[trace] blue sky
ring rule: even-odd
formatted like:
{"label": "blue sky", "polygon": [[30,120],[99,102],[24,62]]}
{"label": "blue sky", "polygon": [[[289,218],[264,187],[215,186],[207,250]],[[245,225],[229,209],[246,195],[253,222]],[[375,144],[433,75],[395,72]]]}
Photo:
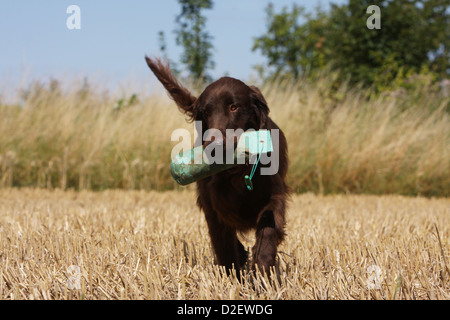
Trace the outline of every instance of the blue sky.
{"label": "blue sky", "polygon": [[[126,1],[108,0],[42,0],[38,1],[26,0],[11,1],[7,0],[0,0],[0,83],[17,81],[25,74],[29,78],[46,80],[50,77],[105,77],[117,82],[121,79],[148,79],[149,72],[144,61],[144,55],[155,55],[159,54],[158,31],[163,30],[166,35],[169,58],[175,61],[179,59],[182,49],[176,46],[173,31],[175,27],[175,17],[180,11],[178,0],[130,0]],[[246,80],[252,74],[254,65],[264,62],[264,58],[259,53],[251,51],[253,38],[266,32],[265,9],[270,0],[215,0],[213,9],[206,12],[208,30],[213,37],[215,68],[211,73],[215,78],[227,73],[232,76]],[[66,21],[69,16],[66,12],[68,5],[77,4],[81,10],[81,30],[69,30],[66,26]],[[283,6],[290,6],[295,2],[310,11],[320,2],[310,1],[277,0],[273,3],[278,12]],[[320,1],[322,7],[327,8],[330,1]],[[334,3],[342,3],[344,0],[335,0]]]}

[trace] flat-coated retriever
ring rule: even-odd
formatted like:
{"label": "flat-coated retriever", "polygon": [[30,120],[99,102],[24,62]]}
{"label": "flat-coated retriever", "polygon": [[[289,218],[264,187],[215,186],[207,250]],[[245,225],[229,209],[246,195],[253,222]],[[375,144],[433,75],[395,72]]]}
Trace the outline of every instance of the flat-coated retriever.
{"label": "flat-coated retriever", "polygon": [[[252,180],[254,188],[251,192],[246,188],[244,177],[250,174],[253,165],[244,164],[197,181],[197,204],[204,212],[217,263],[226,267],[228,274],[234,266],[238,275],[249,255],[237,236],[237,232],[244,232],[256,228],[256,242],[252,249],[253,259],[253,266],[257,266],[261,271],[269,273],[271,267],[275,265],[277,247],[285,236],[285,218],[286,204],[289,192],[285,180],[288,167],[287,144],[284,134],[268,115],[269,111],[266,101],[258,88],[247,85],[241,81],[230,77],[223,77],[209,85],[197,98],[181,85],[171,72],[168,64],[160,60],[146,57],[147,64],[165,88],[180,110],[192,120],[201,121],[203,131],[198,135],[203,138],[205,130],[213,128],[218,129],[226,138],[226,129],[258,130],[263,129],[278,129],[279,135],[278,141],[273,141],[273,152],[278,154],[278,172],[270,175],[262,175],[260,169],[271,164],[260,164]],[[210,144],[213,137],[202,142],[204,146]]]}

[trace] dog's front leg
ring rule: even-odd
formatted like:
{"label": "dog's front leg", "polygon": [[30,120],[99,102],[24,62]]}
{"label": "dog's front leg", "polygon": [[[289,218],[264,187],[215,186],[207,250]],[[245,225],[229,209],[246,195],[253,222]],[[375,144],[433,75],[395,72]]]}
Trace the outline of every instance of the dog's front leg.
{"label": "dog's front leg", "polygon": [[284,232],[285,222],[285,202],[284,197],[273,196],[270,201],[259,214],[256,229],[256,242],[252,250],[253,254],[253,264],[258,267],[260,271],[270,275],[270,268],[274,266],[277,252],[277,247],[284,238],[285,234]]}
{"label": "dog's front leg", "polygon": [[239,272],[243,265],[244,265],[247,258],[247,253],[244,247],[238,239],[236,230],[222,223],[218,220],[216,212],[207,208],[204,208],[206,221],[208,225],[209,233],[218,264],[225,267],[228,275],[230,275],[232,269],[235,268],[238,279],[240,277]]}

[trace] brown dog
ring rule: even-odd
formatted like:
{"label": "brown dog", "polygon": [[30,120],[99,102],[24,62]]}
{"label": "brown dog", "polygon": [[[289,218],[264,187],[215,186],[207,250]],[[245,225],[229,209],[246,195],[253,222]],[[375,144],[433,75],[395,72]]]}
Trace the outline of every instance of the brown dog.
{"label": "brown dog", "polygon": [[[204,211],[213,247],[219,264],[226,267],[228,273],[234,266],[239,276],[239,271],[247,261],[248,253],[237,237],[237,232],[244,232],[256,228],[256,242],[252,250],[253,256],[253,264],[258,266],[260,270],[269,273],[271,267],[275,265],[277,247],[284,238],[286,204],[289,192],[285,180],[288,167],[287,144],[284,134],[268,115],[269,109],[263,96],[258,88],[246,85],[242,81],[228,77],[223,77],[209,85],[197,99],[175,79],[168,65],[160,60],[146,57],[147,64],[165,88],[180,110],[193,120],[202,122],[202,132],[198,135],[202,137],[205,130],[213,128],[220,130],[225,138],[227,129],[256,129],[279,129],[279,141],[274,142],[274,152],[278,154],[278,172],[271,175],[262,175],[258,167],[253,178],[254,191],[247,190],[243,177],[250,174],[252,165],[240,165],[197,182],[198,199],[197,204]],[[212,141],[206,141],[202,143],[205,147]],[[268,166],[260,163],[260,167]]]}

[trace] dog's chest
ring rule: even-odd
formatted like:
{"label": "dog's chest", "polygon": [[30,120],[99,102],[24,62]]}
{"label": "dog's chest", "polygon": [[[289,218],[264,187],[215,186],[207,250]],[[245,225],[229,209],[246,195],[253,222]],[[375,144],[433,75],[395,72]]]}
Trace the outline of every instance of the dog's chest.
{"label": "dog's chest", "polygon": [[211,203],[215,212],[217,213],[218,217],[222,222],[239,230],[244,231],[255,227],[258,215],[262,209],[265,201],[257,192],[250,191],[245,188],[245,184],[243,179],[238,179],[234,180],[230,179],[212,179],[208,186]]}

